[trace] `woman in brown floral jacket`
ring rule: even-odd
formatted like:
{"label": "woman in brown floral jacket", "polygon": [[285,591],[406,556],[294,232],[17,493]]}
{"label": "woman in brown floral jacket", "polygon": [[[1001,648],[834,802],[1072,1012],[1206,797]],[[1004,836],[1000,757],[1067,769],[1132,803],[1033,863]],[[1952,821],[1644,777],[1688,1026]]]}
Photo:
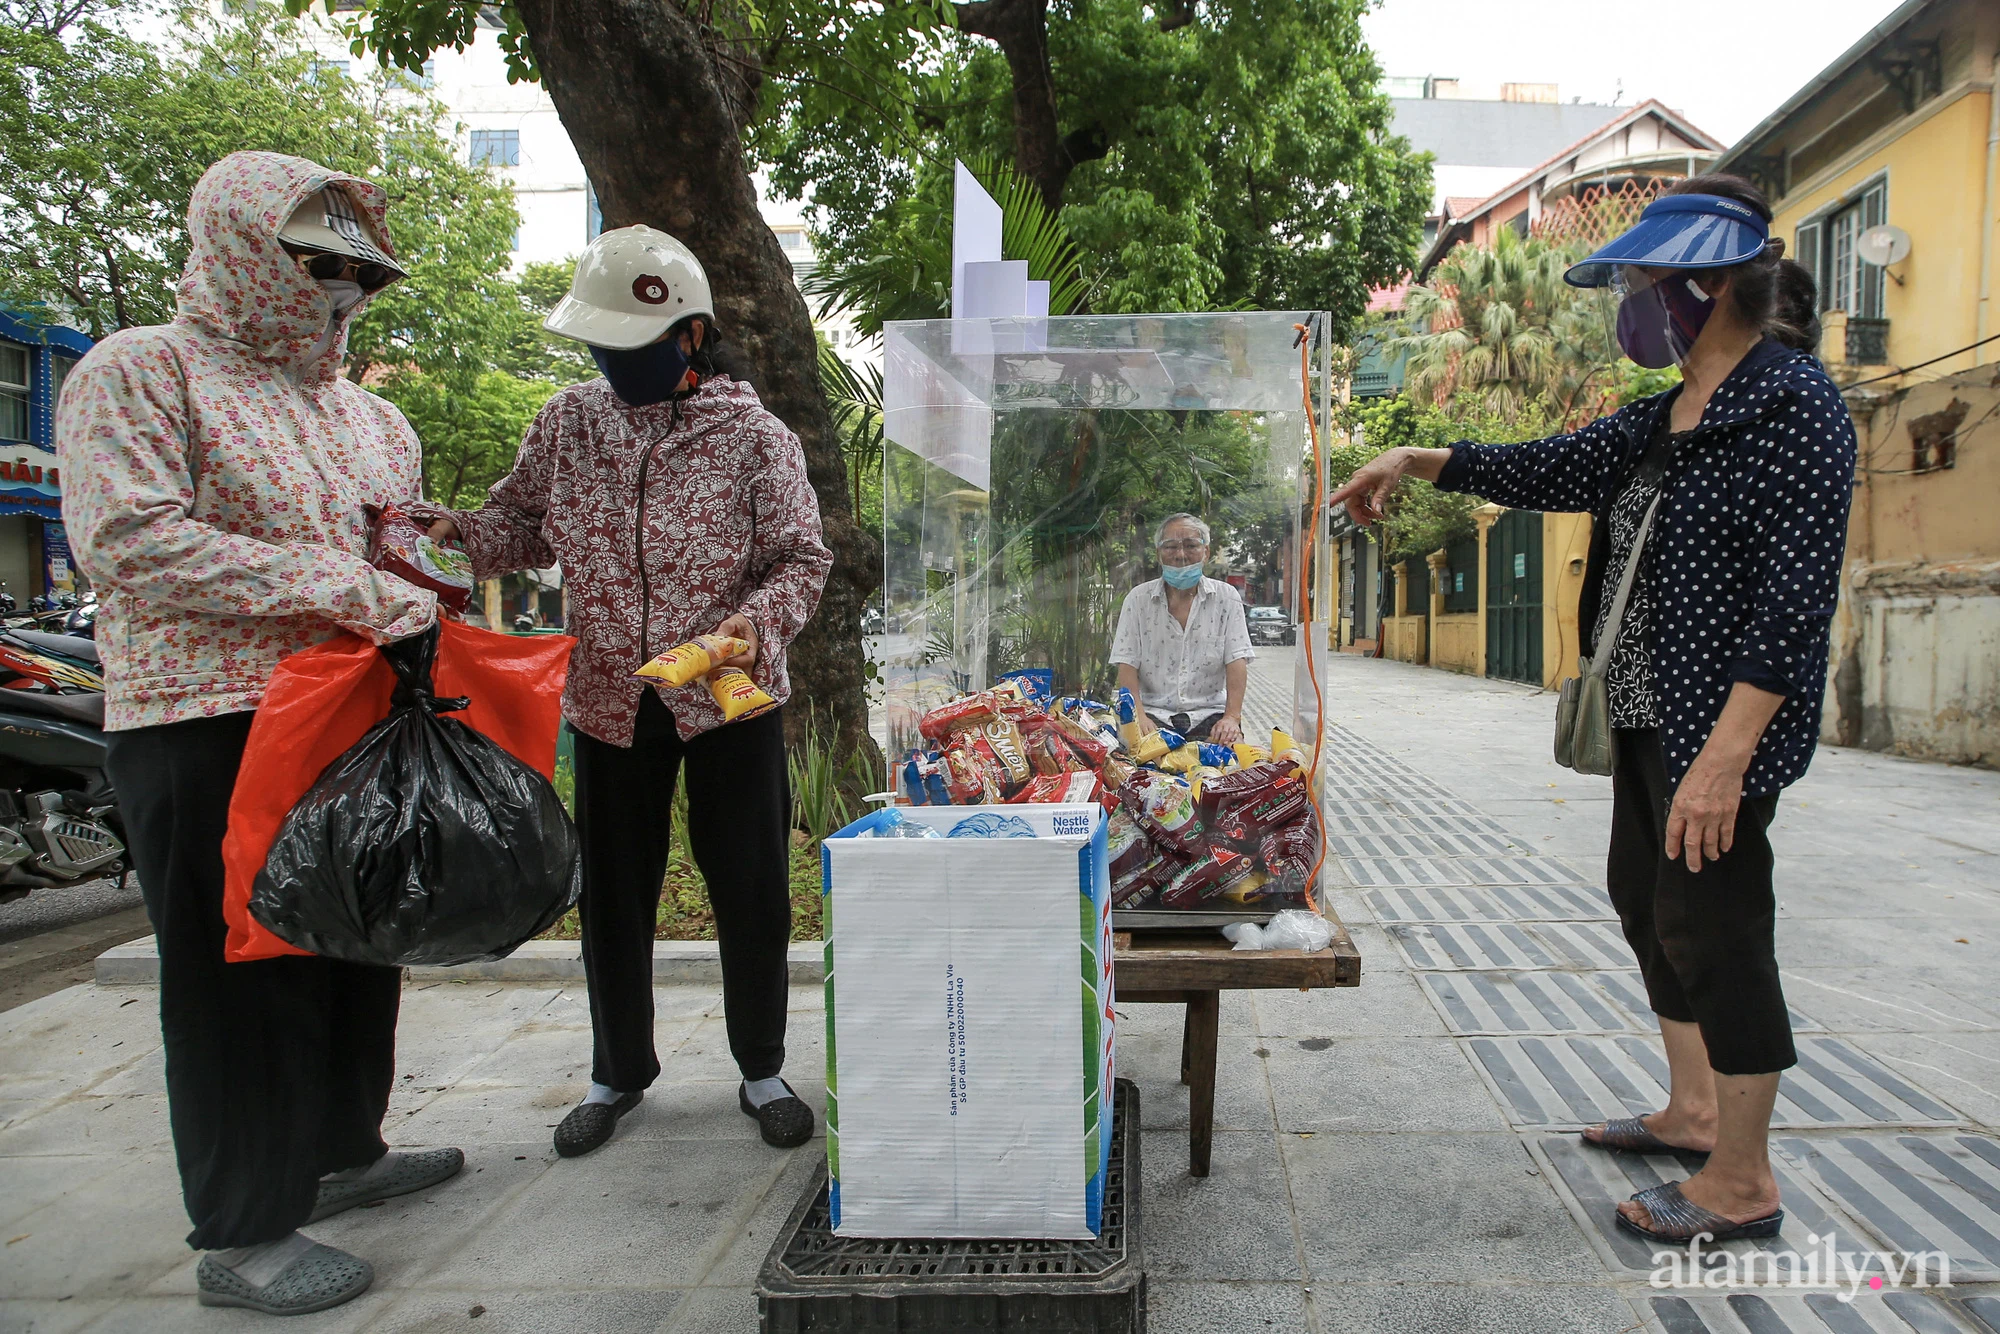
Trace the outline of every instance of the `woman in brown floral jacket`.
{"label": "woman in brown floral jacket", "polygon": [[762,405],[753,387],[717,367],[713,305],[701,266],[679,241],[647,227],[628,227],[601,235],[579,263],[570,294],[547,321],[551,330],[587,343],[606,377],[557,392],[534,420],[512,471],[475,512],[430,511],[434,537],[462,539],[478,578],[560,563],[568,593],[567,630],[577,637],[563,707],[576,741],[576,815],[583,846],[582,938],[594,1033],[592,1090],[555,1131],[557,1152],[571,1157],[599,1147],[660,1073],[653,1037],[652,950],[677,774],[686,765],[689,849],[708,886],[720,945],[728,1041],[743,1078],[738,1102],[773,1146],[792,1147],[811,1137],[813,1113],[781,1078],[786,1011],[791,812],[781,709],[728,724],[702,681],[674,689],[634,678],[640,664],[699,633],[731,634],[752,645],[737,661],[781,705],[790,695],[784,651],[814,612],[831,561],[798,438]]}

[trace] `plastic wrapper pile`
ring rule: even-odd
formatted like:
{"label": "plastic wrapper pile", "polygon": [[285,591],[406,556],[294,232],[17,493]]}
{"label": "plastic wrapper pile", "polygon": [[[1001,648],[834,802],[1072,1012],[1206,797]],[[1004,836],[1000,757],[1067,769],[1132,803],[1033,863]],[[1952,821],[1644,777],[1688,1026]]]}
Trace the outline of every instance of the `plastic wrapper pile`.
{"label": "plastic wrapper pile", "polygon": [[1129,693],[1120,689],[1113,705],[1077,697],[1046,698],[1031,677],[1012,676],[990,689],[968,694],[925,713],[918,728],[930,747],[910,752],[899,764],[898,798],[914,805],[990,805],[1037,802],[1098,802],[1108,811],[1113,907],[1123,910],[1270,910],[1311,906],[1310,883],[1321,857],[1321,834],[1305,771],[1306,760],[1290,737],[1274,728],[1270,747],[1191,742],[1168,730],[1148,730]]}

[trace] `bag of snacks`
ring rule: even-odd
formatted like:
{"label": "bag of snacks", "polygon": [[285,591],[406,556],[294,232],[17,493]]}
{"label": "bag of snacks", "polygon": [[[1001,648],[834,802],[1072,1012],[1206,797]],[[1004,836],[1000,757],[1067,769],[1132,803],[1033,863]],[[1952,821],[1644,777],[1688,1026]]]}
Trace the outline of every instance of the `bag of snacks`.
{"label": "bag of snacks", "polygon": [[919,721],[919,732],[925,738],[934,741],[942,741],[956,731],[982,726],[998,717],[997,700],[992,692],[979,692],[944,704],[923,715]]}
{"label": "bag of snacks", "polygon": [[464,550],[439,545],[430,538],[427,530],[394,504],[382,506],[364,506],[372,525],[368,563],[411,583],[436,593],[440,605],[454,615],[462,616],[469,604],[474,583],[471,558]]}
{"label": "bag of snacks", "polygon": [[1303,780],[1292,776],[1261,793],[1226,804],[1218,809],[1209,824],[1211,832],[1239,847],[1255,848],[1260,845],[1267,831],[1295,822],[1310,812],[1310,801]]}
{"label": "bag of snacks", "polygon": [[728,636],[699,635],[657,656],[638,669],[635,675],[674,687],[685,686],[715,670],[726,660],[749,651],[748,641]]}
{"label": "bag of snacks", "polygon": [[1164,845],[1191,855],[1198,854],[1203,846],[1201,825],[1197,816],[1190,786],[1178,778],[1138,769],[1119,791],[1119,800],[1148,833]]}
{"label": "bag of snacks", "polygon": [[1162,906],[1177,909],[1193,909],[1203,900],[1218,898],[1256,870],[1256,862],[1249,856],[1220,846],[1210,848],[1206,854],[1179,872],[1161,889],[1159,897]]}

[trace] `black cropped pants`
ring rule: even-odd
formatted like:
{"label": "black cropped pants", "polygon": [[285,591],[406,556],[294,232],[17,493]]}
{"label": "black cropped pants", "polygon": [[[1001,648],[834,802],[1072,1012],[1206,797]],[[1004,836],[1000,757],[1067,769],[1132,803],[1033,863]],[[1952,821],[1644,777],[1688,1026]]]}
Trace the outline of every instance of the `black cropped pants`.
{"label": "black cropped pants", "polygon": [[292,956],[241,963],[225,963],[222,847],[231,796],[254,714],[243,712],[107,733],[107,768],[123,814],[130,853],[157,941],[160,975],[159,997],[171,1129],[187,1210],[195,1226],[186,1239],[196,1249],[232,1248],[276,1240],[303,1225],[314,1206],[321,1175],[373,1163],[387,1151],[380,1130],[394,1080],[394,1047],[403,970],[310,956]]}
{"label": "black cropped pants", "polygon": [[592,1081],[623,1092],[647,1089],[661,1072],[654,1041],[653,951],[658,909],[670,853],[671,816],[676,782],[688,784],[688,848],[707,885],[720,953],[726,1028],[731,1051],[746,1081],[777,1076],[784,1062],[791,910],[789,879],[792,815],[781,709],[681,740],[671,711],[651,688],[642,696],[631,747],[615,746],[579,732],[574,737],[576,818],[582,846],[583,889],[579,910],[594,1040]]}
{"label": "black cropped pants", "polygon": [[1662,1018],[1699,1025],[1714,1071],[1730,1075],[1770,1074],[1797,1064],[1789,1017],[1780,984],[1774,939],[1773,853],[1766,833],[1779,801],[1776,793],[1741,801],[1731,850],[1692,873],[1683,859],[1667,859],[1665,839],[1671,797],[1658,730],[1619,729],[1613,778],[1614,806],[1607,866],[1608,888],[1627,940],[1638,959],[1652,1009]]}

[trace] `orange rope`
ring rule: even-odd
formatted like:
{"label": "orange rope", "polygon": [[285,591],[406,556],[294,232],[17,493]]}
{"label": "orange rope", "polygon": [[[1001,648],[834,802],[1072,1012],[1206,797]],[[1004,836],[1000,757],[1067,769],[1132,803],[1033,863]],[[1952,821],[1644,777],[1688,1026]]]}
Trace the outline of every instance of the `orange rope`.
{"label": "orange rope", "polygon": [[1311,395],[1310,342],[1306,325],[1298,324],[1302,377],[1302,397],[1314,453],[1314,495],[1310,518],[1310,539],[1303,546],[1296,573],[1296,595],[1298,608],[1306,614],[1303,636],[1308,674],[1314,689],[1318,730],[1307,774],[1307,784],[1312,797],[1319,836],[1319,855],[1305,889],[1308,905],[1314,912],[1319,913],[1315,892],[1326,860],[1327,838],[1325,812],[1320,809],[1316,777],[1325,735],[1324,698],[1314,659],[1312,625],[1306,582],[1307,554],[1315,551],[1322,524],[1324,462]]}

